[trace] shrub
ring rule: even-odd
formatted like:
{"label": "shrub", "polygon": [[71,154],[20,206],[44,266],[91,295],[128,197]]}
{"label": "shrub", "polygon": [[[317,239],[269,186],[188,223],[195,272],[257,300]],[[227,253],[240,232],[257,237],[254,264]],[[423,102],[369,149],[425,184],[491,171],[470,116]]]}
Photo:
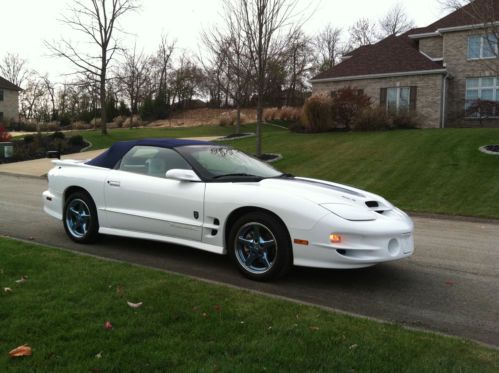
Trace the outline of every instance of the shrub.
{"label": "shrub", "polygon": [[25,135],[23,139],[24,143],[27,144],[31,144],[35,142],[35,136],[33,135]]}
{"label": "shrub", "polygon": [[84,130],[91,129],[92,127],[91,125],[82,121],[72,122],[71,128],[74,130]]}
{"label": "shrub", "polygon": [[331,98],[325,95],[315,95],[307,100],[303,108],[302,123],[308,131],[317,132],[321,132],[329,130],[333,128],[332,115],[332,102]]}
{"label": "shrub", "polygon": [[277,108],[266,108],[263,113],[263,117],[264,121],[269,122],[278,119],[279,111],[279,109]]}
{"label": "shrub", "polygon": [[121,115],[119,115],[114,118],[112,123],[116,125],[118,128],[122,128],[124,123],[125,122],[127,118],[125,116]]}
{"label": "shrub", "polygon": [[93,127],[95,129],[97,129],[101,127],[101,118],[96,118],[92,119],[90,123]]}
{"label": "shrub", "polygon": [[392,115],[392,122],[394,128],[403,129],[415,129],[421,127],[421,120],[415,112],[408,111],[401,112]]}
{"label": "shrub", "polygon": [[137,115],[133,115],[133,118],[127,117],[122,126],[124,128],[132,128],[142,126],[144,123],[141,118],[141,117]]}
{"label": "shrub", "polygon": [[55,139],[59,139],[61,140],[65,139],[65,136],[63,132],[55,131],[57,132],[55,132],[51,135],[50,136],[51,138],[55,140]]}
{"label": "shrub", "polygon": [[352,120],[354,119],[355,115],[371,105],[371,99],[363,91],[350,87],[345,87],[331,93],[332,105],[332,111],[333,119],[337,127],[341,126],[350,129]]}
{"label": "shrub", "polygon": [[[237,110],[234,110],[229,112],[225,112],[220,115],[219,121],[219,125],[223,127],[230,126],[237,124]],[[240,117],[240,124],[242,124],[247,123],[248,119],[246,115],[245,114],[241,112]]]}
{"label": "shrub", "polygon": [[68,143],[72,146],[85,146],[86,144],[82,136],[80,135],[73,135],[75,136],[71,136],[68,140]]}
{"label": "shrub", "polygon": [[5,128],[3,125],[0,125],[0,142],[6,142],[10,140],[11,140],[12,136],[10,134]]}
{"label": "shrub", "polygon": [[356,115],[354,117],[351,123],[352,130],[357,131],[381,131],[386,130],[392,127],[392,117],[388,114],[384,108],[378,107],[376,108],[368,107],[363,109]]}

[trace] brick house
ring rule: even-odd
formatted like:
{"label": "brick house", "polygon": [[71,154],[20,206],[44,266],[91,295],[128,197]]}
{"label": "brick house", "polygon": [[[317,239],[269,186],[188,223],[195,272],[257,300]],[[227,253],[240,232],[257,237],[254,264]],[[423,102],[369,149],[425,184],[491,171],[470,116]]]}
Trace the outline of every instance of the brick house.
{"label": "brick house", "polygon": [[16,85],[12,83],[1,77],[0,78],[0,122],[13,120],[14,121],[19,121],[19,93],[22,89]]}
{"label": "brick house", "polygon": [[[421,118],[425,128],[489,126],[499,127],[499,93],[499,65],[497,39],[499,26],[499,0],[475,0],[474,2],[454,12],[426,27],[413,29],[399,36],[391,36],[373,45],[365,46],[353,51],[344,57],[343,61],[330,70],[320,74],[311,80],[314,93],[327,93],[347,86],[362,90],[371,97],[374,105],[379,105],[393,111],[406,110],[414,110]],[[485,107],[476,107],[485,103],[492,104]],[[483,18],[479,15],[487,13],[487,19]],[[479,13],[477,9],[485,10]]]}

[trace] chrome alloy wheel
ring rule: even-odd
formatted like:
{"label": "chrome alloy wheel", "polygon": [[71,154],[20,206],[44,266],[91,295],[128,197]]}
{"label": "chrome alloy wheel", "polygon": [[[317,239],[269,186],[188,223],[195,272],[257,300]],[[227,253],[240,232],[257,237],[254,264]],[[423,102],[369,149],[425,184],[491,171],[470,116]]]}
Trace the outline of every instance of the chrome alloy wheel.
{"label": "chrome alloy wheel", "polygon": [[255,222],[251,222],[242,226],[239,230],[235,239],[236,257],[238,261],[245,270],[254,274],[262,274],[268,272],[273,266],[277,257],[278,244],[275,237],[271,230],[262,224]]}
{"label": "chrome alloy wheel", "polygon": [[72,235],[76,238],[82,238],[86,236],[88,232],[90,224],[91,218],[90,210],[87,204],[83,200],[79,199],[73,199],[68,204],[66,208],[66,225],[71,235]]}

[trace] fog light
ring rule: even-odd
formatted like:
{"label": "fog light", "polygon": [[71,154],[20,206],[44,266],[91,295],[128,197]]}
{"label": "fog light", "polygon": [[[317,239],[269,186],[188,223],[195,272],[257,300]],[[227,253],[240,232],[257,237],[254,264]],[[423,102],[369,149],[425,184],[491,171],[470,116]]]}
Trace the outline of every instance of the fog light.
{"label": "fog light", "polygon": [[330,237],[330,242],[334,244],[337,244],[342,242],[342,236],[338,234],[331,234]]}

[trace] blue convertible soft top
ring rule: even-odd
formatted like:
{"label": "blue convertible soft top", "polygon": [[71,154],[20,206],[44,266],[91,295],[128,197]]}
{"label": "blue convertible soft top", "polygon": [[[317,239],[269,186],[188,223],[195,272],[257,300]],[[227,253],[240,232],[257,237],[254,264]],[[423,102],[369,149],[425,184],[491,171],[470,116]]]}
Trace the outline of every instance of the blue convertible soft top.
{"label": "blue convertible soft top", "polygon": [[176,139],[165,138],[163,139],[147,139],[128,141],[118,142],[114,144],[105,152],[93,159],[87,162],[86,164],[98,167],[113,169],[115,166],[127,152],[135,146],[152,146],[166,148],[173,148],[182,146],[199,145],[214,145],[213,143],[204,141]]}

